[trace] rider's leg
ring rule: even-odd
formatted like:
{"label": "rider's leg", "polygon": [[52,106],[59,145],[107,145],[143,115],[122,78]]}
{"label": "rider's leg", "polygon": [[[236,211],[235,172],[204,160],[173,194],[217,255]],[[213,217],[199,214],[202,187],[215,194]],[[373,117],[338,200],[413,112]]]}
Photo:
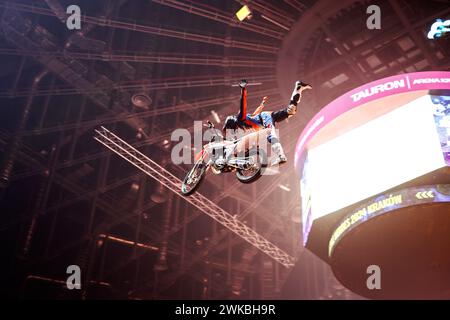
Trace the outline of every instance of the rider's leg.
{"label": "rider's leg", "polygon": [[305,90],[312,89],[312,86],[306,83],[299,81],[297,81],[295,85],[294,89],[292,93],[291,98],[289,105],[287,109],[289,116],[291,116],[295,114],[297,110],[297,106],[301,99],[302,93]]}
{"label": "rider's leg", "polygon": [[284,153],[284,151],[280,142],[279,141],[275,128],[272,124],[271,128],[271,132],[267,139],[271,144],[272,153],[273,153],[271,165],[273,166],[274,165],[284,163],[288,160],[287,159]]}
{"label": "rider's leg", "polygon": [[271,144],[272,154],[273,154],[272,159],[271,165],[274,165],[286,162],[287,160],[280,142],[278,137],[272,112],[262,112],[260,115],[260,120],[265,128],[270,128],[270,133],[267,137],[268,142]]}
{"label": "rider's leg", "polygon": [[292,116],[296,113],[297,108],[297,104],[300,102],[302,91],[313,88],[311,86],[302,82],[298,81],[297,81],[293,92],[291,98],[289,106],[287,107],[274,112],[272,112],[272,118],[275,123],[280,122]]}
{"label": "rider's leg", "polygon": [[272,118],[275,123],[278,122],[280,122],[288,118],[289,117],[288,108],[288,107],[281,109],[277,111],[272,112]]}

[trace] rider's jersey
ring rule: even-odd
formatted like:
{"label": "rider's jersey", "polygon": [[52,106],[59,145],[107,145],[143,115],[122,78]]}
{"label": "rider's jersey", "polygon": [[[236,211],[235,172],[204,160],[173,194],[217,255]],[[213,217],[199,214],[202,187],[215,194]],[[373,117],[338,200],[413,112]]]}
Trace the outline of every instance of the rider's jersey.
{"label": "rider's jersey", "polygon": [[272,127],[273,123],[272,121],[271,112],[264,111],[259,114],[255,115],[247,114],[244,120],[239,122],[241,122],[243,127],[247,128],[256,129],[268,128]]}
{"label": "rider's jersey", "polygon": [[237,118],[239,127],[243,129],[255,129],[257,130],[263,128],[269,128],[273,126],[273,120],[272,122],[271,112],[262,112],[258,114],[254,115],[247,113],[247,93],[246,88],[243,88],[241,92],[240,110],[239,114]]}

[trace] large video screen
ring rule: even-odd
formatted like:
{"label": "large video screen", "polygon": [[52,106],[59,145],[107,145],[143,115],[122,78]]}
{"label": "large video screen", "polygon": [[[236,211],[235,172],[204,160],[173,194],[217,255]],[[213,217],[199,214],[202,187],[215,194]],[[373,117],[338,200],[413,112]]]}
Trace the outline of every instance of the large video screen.
{"label": "large video screen", "polygon": [[301,182],[303,214],[310,220],[306,225],[318,218],[341,209],[450,164],[450,92],[443,90],[428,91],[424,90],[394,95],[375,100],[343,114],[318,132],[308,145],[306,158],[303,166]]}

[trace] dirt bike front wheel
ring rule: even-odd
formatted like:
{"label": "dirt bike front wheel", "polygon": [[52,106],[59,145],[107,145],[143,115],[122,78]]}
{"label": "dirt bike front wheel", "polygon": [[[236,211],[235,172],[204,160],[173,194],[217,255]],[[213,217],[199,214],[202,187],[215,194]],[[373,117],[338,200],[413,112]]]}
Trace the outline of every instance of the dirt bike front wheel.
{"label": "dirt bike front wheel", "polygon": [[185,178],[182,183],[181,188],[181,193],[186,196],[191,194],[197,190],[203,180],[207,167],[207,166],[203,161],[201,158],[200,160],[196,162],[192,169],[188,172]]}
{"label": "dirt bike front wheel", "polygon": [[251,149],[246,156],[251,162],[245,169],[240,169],[236,170],[236,177],[240,182],[245,183],[250,183],[255,181],[259,179],[262,175],[264,169],[267,165],[267,158],[263,150],[257,149]]}

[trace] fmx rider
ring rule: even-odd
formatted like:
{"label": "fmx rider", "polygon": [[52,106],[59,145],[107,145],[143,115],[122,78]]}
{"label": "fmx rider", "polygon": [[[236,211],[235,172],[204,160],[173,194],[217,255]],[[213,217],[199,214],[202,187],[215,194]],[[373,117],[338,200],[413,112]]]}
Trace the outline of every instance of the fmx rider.
{"label": "fmx rider", "polygon": [[225,135],[226,130],[236,130],[241,129],[245,131],[250,130],[258,130],[264,128],[270,128],[271,132],[268,137],[268,140],[271,145],[272,151],[275,155],[272,160],[272,165],[285,163],[287,160],[275,129],[276,129],[275,124],[295,115],[297,110],[297,106],[301,99],[302,93],[305,90],[312,89],[312,86],[301,81],[297,81],[293,90],[290,101],[288,106],[277,111],[263,111],[265,102],[267,101],[267,97],[264,97],[261,103],[253,113],[247,113],[247,81],[242,79],[239,85],[241,89],[240,107],[239,114],[228,116],[225,121],[222,129]]}

